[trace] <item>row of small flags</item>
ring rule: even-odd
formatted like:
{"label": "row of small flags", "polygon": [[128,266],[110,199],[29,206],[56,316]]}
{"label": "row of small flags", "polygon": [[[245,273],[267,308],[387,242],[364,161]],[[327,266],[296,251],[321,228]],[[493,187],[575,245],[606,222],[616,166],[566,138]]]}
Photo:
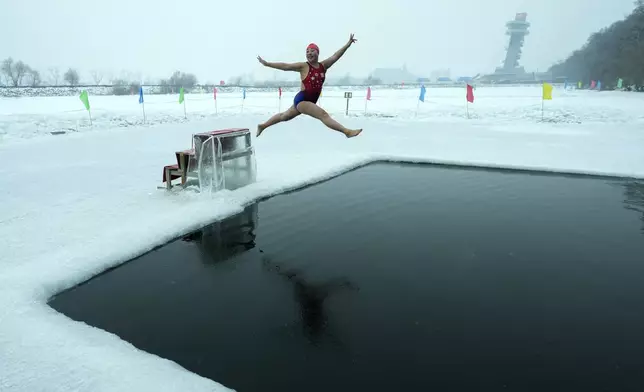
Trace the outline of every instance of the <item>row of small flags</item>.
{"label": "row of small flags", "polygon": [[[542,86],[542,118],[543,116],[543,101],[548,100],[552,100],[553,85],[544,82]],[[92,120],[88,92],[84,89],[80,94],[79,98],[88,112],[91,126]],[[469,119],[469,103],[474,103],[474,87],[468,83],[466,86],[466,108]],[[185,97],[185,90],[181,86],[179,93],[179,103],[184,105],[184,117],[186,116]],[[142,106],[144,121],[146,120],[143,89],[141,86],[139,92],[139,102]],[[427,90],[425,86],[421,85],[418,100],[418,105],[422,102],[425,102],[425,98]],[[367,87],[365,106],[365,113],[367,109],[367,102],[371,101],[372,95],[371,87]],[[597,81],[592,80],[590,85],[590,89],[594,89],[601,90],[601,81]],[[217,88],[213,88],[213,97],[215,101],[215,108],[217,112]],[[280,102],[280,111],[281,109],[282,88],[278,87],[278,95]],[[618,78],[617,88],[622,88],[623,84],[623,80]],[[242,88],[242,99],[246,100],[246,88]],[[582,83],[580,80],[577,87],[582,88]],[[564,89],[567,89],[567,83],[564,83]],[[242,103],[242,113],[243,111],[243,101]],[[418,112],[418,106],[416,112]]]}
{"label": "row of small flags", "polygon": [[[91,123],[91,116],[89,100],[87,91],[83,90],[80,95],[80,99],[83,103],[90,116],[90,125]],[[466,100],[469,104],[474,102],[474,89],[472,85],[467,84],[466,89]],[[145,123],[146,119],[144,95],[142,85],[139,90],[139,102],[142,106],[142,110]],[[185,96],[184,97],[185,91],[183,87],[181,87],[179,93],[179,103],[184,105],[184,117],[186,117]],[[423,84],[420,89],[419,103],[425,101],[426,88]],[[367,108],[367,102],[371,100],[372,92],[371,87],[367,87],[365,107],[365,113]],[[216,107],[217,95],[217,90],[216,86],[213,90],[213,97],[215,101],[215,105]],[[278,96],[280,100],[280,105],[281,107],[282,89],[280,86],[278,89]],[[242,99],[246,100],[246,89],[242,88]],[[243,101],[242,103],[242,113],[243,111]],[[469,116],[469,107],[468,110],[468,118]]]}
{"label": "row of small flags", "polygon": [[[466,100],[472,104],[474,101],[473,86],[467,83],[466,88]],[[86,90],[83,90],[80,95],[80,99],[83,103],[88,111],[90,110],[89,105],[88,94]],[[601,81],[591,80],[590,89],[596,89],[601,90]],[[422,84],[420,90],[419,101],[424,102],[426,91],[426,87]],[[179,104],[184,103],[184,89],[182,86],[180,89]],[[144,104],[143,92],[143,88],[141,86],[139,92],[139,103]],[[371,87],[367,87],[367,92],[366,99],[367,101],[371,100]],[[620,78],[617,83],[617,88],[623,88],[623,80]],[[215,101],[217,98],[217,90],[216,86],[213,90],[213,97]],[[246,99],[246,89],[242,88],[242,99]],[[278,96],[281,100],[282,94],[282,88],[278,87]],[[549,89],[553,87],[549,84],[544,82],[544,89],[548,86]],[[578,88],[582,89],[582,82],[578,81]],[[569,83],[565,82],[564,85],[564,89],[567,89]]]}
{"label": "row of small flags", "polygon": [[[591,90],[601,90],[602,86],[602,82],[600,81],[591,80],[589,88]],[[616,86],[617,89],[621,89],[623,88],[623,84],[624,82],[622,78],[618,78]],[[580,81],[576,84],[578,89],[582,89],[583,85],[582,81]],[[569,85],[567,81],[565,82],[564,83],[564,89],[567,90]]]}

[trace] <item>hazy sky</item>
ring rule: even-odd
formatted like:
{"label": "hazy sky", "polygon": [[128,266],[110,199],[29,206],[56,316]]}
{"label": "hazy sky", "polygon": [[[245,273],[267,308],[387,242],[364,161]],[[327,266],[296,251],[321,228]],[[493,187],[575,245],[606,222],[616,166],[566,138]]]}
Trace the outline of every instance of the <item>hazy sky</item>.
{"label": "hazy sky", "polygon": [[[376,67],[399,67],[405,62],[409,70],[421,76],[428,76],[433,69],[451,68],[453,76],[490,72],[502,61],[507,40],[505,25],[518,12],[527,12],[531,28],[524,47],[522,63],[528,71],[545,70],[552,64],[583,44],[591,33],[627,15],[634,8],[632,0],[331,0],[324,1],[248,0],[104,0],[0,0],[0,59],[11,57],[22,60],[41,71],[43,78],[47,78],[47,67],[78,67],[83,80],[90,80],[89,71],[95,68],[116,76],[124,70],[140,73],[144,78],[168,77],[175,69],[195,73],[201,82],[225,80],[236,75],[251,73],[258,78],[272,78],[279,72],[263,68],[255,58],[260,55],[269,61],[303,61],[306,44],[315,42],[321,47],[321,57],[329,56],[346,42],[352,31],[359,40],[333,69],[333,76],[352,75],[365,76]],[[296,78],[295,74],[284,74],[279,77]]]}

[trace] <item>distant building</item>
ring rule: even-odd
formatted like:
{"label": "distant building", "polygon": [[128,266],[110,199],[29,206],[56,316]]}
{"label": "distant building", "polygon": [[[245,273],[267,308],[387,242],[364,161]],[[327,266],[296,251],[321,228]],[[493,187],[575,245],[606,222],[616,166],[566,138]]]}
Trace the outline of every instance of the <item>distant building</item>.
{"label": "distant building", "polygon": [[378,79],[384,84],[416,83],[419,78],[407,70],[406,65],[401,68],[378,68],[373,71],[371,75],[374,79]]}
{"label": "distant building", "polygon": [[[451,76],[451,70],[449,69],[437,69],[439,70],[435,70],[430,73],[430,77],[431,81],[440,82],[442,78],[443,81],[447,80],[450,80]],[[448,79],[443,79],[446,78]]]}
{"label": "distant building", "polygon": [[515,19],[506,23],[506,33],[509,37],[509,41],[505,58],[500,66],[495,69],[494,73],[482,76],[478,79],[482,82],[493,83],[513,83],[547,81],[551,79],[552,75],[548,73],[529,73],[519,64],[525,39],[529,32],[530,23],[527,21],[527,13],[516,13]]}

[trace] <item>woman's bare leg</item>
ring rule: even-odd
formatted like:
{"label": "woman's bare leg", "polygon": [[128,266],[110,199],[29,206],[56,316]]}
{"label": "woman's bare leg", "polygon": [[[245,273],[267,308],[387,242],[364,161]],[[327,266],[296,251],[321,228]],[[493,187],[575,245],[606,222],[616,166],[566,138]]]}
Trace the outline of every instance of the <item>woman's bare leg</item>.
{"label": "woman's bare leg", "polygon": [[297,105],[297,109],[300,113],[308,115],[317,119],[324,123],[328,128],[341,132],[348,138],[356,136],[362,132],[362,129],[356,129],[352,130],[345,127],[332,118],[330,116],[325,110],[313,103],[308,101],[302,101]]}
{"label": "woman's bare leg", "polygon": [[298,116],[300,114],[293,106],[284,112],[278,113],[274,115],[265,122],[259,125],[258,123],[256,136],[258,137],[265,129],[271,126],[281,122],[288,121]]}

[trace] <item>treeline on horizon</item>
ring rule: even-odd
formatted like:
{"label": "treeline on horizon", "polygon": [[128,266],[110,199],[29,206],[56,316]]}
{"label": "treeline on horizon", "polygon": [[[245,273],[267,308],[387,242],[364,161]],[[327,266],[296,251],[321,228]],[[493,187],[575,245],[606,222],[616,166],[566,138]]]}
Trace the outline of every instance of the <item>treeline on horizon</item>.
{"label": "treeline on horizon", "polygon": [[633,12],[625,18],[591,35],[583,47],[575,51],[566,59],[554,65],[550,69],[554,78],[566,78],[571,84],[581,81],[584,85],[589,84],[591,80],[600,81],[608,89],[615,88],[619,79],[622,79],[624,88],[642,91],[644,87],[644,0],[637,0]]}
{"label": "treeline on horizon", "polygon": [[[48,68],[47,81],[43,80],[40,72],[22,61],[9,57],[0,62],[0,87],[21,88],[94,87],[105,87],[112,88],[113,95],[128,95],[138,91],[141,86],[141,79],[140,74],[134,74],[123,71],[121,76],[114,78],[105,77],[104,73],[94,70],[89,72],[92,83],[83,83],[77,69],[69,67],[62,75],[59,68],[54,67]],[[177,93],[181,86],[187,91],[197,88],[220,86],[222,84],[209,82],[200,85],[195,74],[176,71],[167,79],[145,81],[142,85],[157,87],[153,93],[162,94]],[[286,88],[299,86],[299,81],[280,81],[276,80],[256,81],[249,77],[235,76],[221,86],[230,87],[234,86],[259,88],[266,87],[282,87]],[[348,74],[341,78],[328,80],[328,85],[381,85],[383,81],[370,75],[366,78],[353,78]],[[109,83],[103,83],[104,79],[108,79]]]}
{"label": "treeline on horizon", "polygon": [[[127,95],[138,91],[141,86],[156,87],[153,93],[162,94],[177,93],[181,86],[186,90],[220,87],[279,88],[300,87],[300,81],[270,80],[257,81],[246,76],[237,76],[222,84],[213,82],[199,83],[195,74],[176,71],[167,79],[153,80],[147,80],[141,85],[140,76],[125,71],[118,78],[105,78],[103,73],[96,71],[90,71],[91,81],[82,82],[77,69],[69,68],[62,76],[59,69],[54,67],[49,68],[46,82],[42,79],[39,72],[20,60],[15,61],[11,58],[7,58],[0,63],[0,87],[11,88],[52,88],[75,87],[101,87],[112,88],[113,95]],[[384,85],[381,80],[370,75],[365,78],[355,78],[348,74],[339,78],[327,80],[327,85],[333,86],[354,85]],[[108,79],[107,83],[102,81]]]}
{"label": "treeline on horizon", "polygon": [[[108,84],[101,84],[104,78],[104,73],[97,71],[89,71],[94,85],[81,83],[79,72],[73,68],[69,68],[62,76],[59,69],[55,67],[49,68],[49,83],[44,83],[39,71],[20,60],[15,61],[10,57],[0,62],[0,86],[19,88],[20,87],[63,87],[92,86],[111,87],[114,95],[126,95],[138,90],[141,85],[139,77],[125,75],[111,80]],[[169,78],[159,80],[152,84],[159,87],[159,93],[171,93],[178,92],[179,87],[192,88],[197,85],[197,79],[194,74],[175,71]]]}

